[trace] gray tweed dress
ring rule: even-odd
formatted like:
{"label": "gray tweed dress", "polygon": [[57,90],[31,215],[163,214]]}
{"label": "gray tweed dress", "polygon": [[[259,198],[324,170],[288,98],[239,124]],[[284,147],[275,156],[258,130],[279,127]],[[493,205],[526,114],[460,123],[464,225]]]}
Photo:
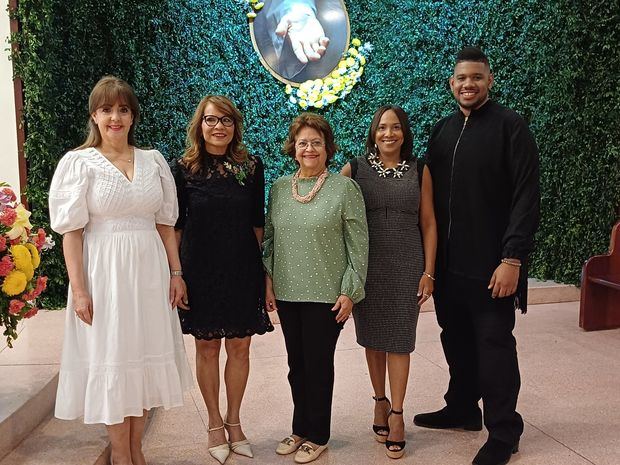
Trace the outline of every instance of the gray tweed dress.
{"label": "gray tweed dress", "polygon": [[415,160],[410,163],[410,167],[401,178],[381,178],[365,157],[357,157],[358,168],[354,178],[360,186],[365,200],[369,233],[369,258],[364,300],[355,305],[353,313],[358,344],[366,348],[393,353],[409,353],[414,350],[419,309],[417,301],[417,292],[420,278],[424,269],[424,257],[419,225],[419,215],[420,191],[417,168]]}

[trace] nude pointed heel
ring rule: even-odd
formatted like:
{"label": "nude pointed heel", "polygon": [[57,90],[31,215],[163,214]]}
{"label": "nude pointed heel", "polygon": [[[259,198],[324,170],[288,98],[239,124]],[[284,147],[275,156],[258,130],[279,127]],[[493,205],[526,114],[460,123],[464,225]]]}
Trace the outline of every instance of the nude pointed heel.
{"label": "nude pointed heel", "polygon": [[[221,464],[223,465],[230,454],[230,447],[228,442],[222,444],[208,448],[209,454]],[[220,427],[212,428],[207,429],[208,433],[219,430],[224,429],[224,423]]]}
{"label": "nude pointed heel", "polygon": [[[253,458],[253,452],[249,441],[247,438],[240,441],[232,442],[230,444],[230,448],[233,453],[251,458]],[[224,425],[232,427],[240,426],[240,423],[231,424],[231,423],[224,422]]]}

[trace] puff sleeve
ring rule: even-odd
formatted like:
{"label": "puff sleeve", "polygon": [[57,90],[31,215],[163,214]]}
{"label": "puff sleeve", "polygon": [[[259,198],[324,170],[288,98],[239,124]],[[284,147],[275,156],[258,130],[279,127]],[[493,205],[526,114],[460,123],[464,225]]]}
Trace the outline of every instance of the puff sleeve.
{"label": "puff sleeve", "polygon": [[362,193],[358,184],[352,180],[348,180],[345,193],[342,209],[343,232],[348,264],[341,282],[341,295],[347,295],[355,303],[361,302],[365,295],[364,288],[367,274],[369,239],[365,205]]}
{"label": "puff sleeve", "polygon": [[155,223],[170,226],[174,226],[177,221],[179,212],[175,182],[168,163],[160,152],[155,150],[154,155],[155,161],[158,166],[162,190],[163,194],[162,203],[159,209],[155,214]]}
{"label": "puff sleeve", "polygon": [[80,153],[74,152],[67,152],[62,158],[58,164],[51,183],[48,199],[50,214],[50,227],[58,233],[62,234],[83,228],[89,221],[89,215],[86,198],[89,186],[87,167]]}

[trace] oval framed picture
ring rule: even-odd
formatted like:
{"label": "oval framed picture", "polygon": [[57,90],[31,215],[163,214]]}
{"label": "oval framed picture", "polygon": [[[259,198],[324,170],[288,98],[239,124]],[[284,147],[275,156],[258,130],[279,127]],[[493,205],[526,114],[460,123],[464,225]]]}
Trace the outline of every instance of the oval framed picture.
{"label": "oval framed picture", "polygon": [[[295,87],[308,80],[321,79],[329,75],[338,65],[344,52],[349,48],[350,34],[349,17],[343,0],[264,0],[264,6],[250,24],[250,32],[253,45],[264,67],[277,79]],[[315,49],[325,42],[324,38],[329,39],[323,55],[316,55]]]}

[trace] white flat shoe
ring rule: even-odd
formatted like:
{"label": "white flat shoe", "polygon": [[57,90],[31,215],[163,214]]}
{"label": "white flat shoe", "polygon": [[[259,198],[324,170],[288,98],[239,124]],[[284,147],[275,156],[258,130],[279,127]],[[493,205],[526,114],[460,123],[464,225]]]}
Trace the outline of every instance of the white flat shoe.
{"label": "white flat shoe", "polygon": [[[211,456],[216,459],[219,463],[223,465],[230,454],[230,447],[227,442],[222,444],[208,448],[208,450]],[[216,431],[224,428],[224,423],[222,426],[215,428],[209,428],[208,432]]]}
{"label": "white flat shoe", "polygon": [[[251,458],[253,458],[253,453],[250,442],[247,438],[242,440],[230,443],[230,448],[234,453]],[[224,421],[224,425],[231,427],[235,427],[240,426],[240,423],[233,424],[225,422]]]}
{"label": "white flat shoe", "polygon": [[287,455],[297,451],[297,450],[305,440],[305,438],[300,438],[296,440],[292,435],[283,439],[278,445],[275,452],[279,455]]}
{"label": "white flat shoe", "polygon": [[294,458],[294,462],[302,464],[311,462],[317,459],[323,451],[327,449],[327,445],[316,446],[315,449],[310,443],[304,442],[298,449]]}

